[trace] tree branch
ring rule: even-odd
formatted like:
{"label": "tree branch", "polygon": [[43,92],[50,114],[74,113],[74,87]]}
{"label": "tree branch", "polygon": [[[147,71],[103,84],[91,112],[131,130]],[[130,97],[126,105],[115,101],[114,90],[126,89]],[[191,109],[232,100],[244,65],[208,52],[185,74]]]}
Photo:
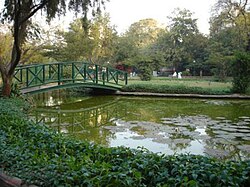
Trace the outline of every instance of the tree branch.
{"label": "tree branch", "polygon": [[48,2],[48,0],[45,0],[44,2],[39,5],[35,6],[34,7],[35,7],[33,11],[32,9],[33,7],[31,8],[31,12],[25,17],[20,21],[20,25],[27,21],[29,19],[38,11],[44,7]]}

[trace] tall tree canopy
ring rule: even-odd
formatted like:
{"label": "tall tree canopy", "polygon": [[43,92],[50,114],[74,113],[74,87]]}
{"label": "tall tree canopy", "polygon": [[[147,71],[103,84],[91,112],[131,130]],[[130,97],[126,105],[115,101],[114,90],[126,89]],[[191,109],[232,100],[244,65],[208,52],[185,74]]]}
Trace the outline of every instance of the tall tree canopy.
{"label": "tall tree canopy", "polygon": [[232,26],[236,26],[234,27],[238,29],[238,36],[242,38],[245,38],[245,43],[240,44],[245,46],[245,51],[250,51],[250,7],[249,0],[217,0],[217,1],[214,7],[214,16],[212,17],[214,20],[220,18],[219,20],[223,21],[223,27],[220,27],[223,29]]}
{"label": "tall tree canopy", "polygon": [[117,37],[114,28],[110,23],[110,19],[108,14],[98,14],[94,19],[89,20],[88,27],[88,32],[85,31],[83,25],[84,24],[83,19],[77,19],[72,22],[69,27],[68,31],[60,31],[56,34],[58,39],[53,42],[52,45],[49,45],[46,51],[45,55],[58,61],[87,60],[97,64],[102,64],[106,62],[110,61],[111,56],[113,55],[114,47],[113,43],[115,38]]}
{"label": "tall tree canopy", "polygon": [[197,25],[197,19],[193,18],[193,14],[189,10],[183,9],[175,9],[173,13],[168,17],[169,21],[168,32],[159,37],[155,46],[156,50],[161,51],[164,56],[165,60],[165,67],[173,68],[177,71],[183,71],[187,68],[190,68],[190,66],[193,62],[197,63],[195,64],[203,62],[205,54],[204,49],[206,46],[206,38],[201,34],[199,32]]}
{"label": "tall tree canopy", "polygon": [[[143,19],[136,22],[130,25],[129,29],[117,41],[116,45],[116,49],[114,57],[116,62],[135,67],[140,71],[140,75],[145,74],[151,75],[151,71],[155,63],[155,56],[153,56],[150,48],[161,34],[165,32],[161,25],[155,20],[151,18]],[[147,80],[151,78],[148,75]]]}
{"label": "tall tree canopy", "polygon": [[74,11],[77,13],[83,13],[85,20],[87,17],[87,12],[91,9],[93,13],[100,11],[101,6],[105,3],[106,0],[52,0],[5,0],[3,12],[0,15],[1,21],[5,23],[10,23],[13,25],[12,32],[14,40],[13,45],[11,52],[11,57],[8,62],[2,61],[4,60],[0,55],[0,70],[3,82],[2,95],[6,96],[10,96],[11,90],[12,78],[16,67],[19,63],[21,58],[21,48],[24,43],[27,36],[27,29],[31,22],[31,18],[39,11],[44,12],[44,18],[49,21],[57,16],[65,14],[66,10],[66,3],[68,2],[69,9]]}

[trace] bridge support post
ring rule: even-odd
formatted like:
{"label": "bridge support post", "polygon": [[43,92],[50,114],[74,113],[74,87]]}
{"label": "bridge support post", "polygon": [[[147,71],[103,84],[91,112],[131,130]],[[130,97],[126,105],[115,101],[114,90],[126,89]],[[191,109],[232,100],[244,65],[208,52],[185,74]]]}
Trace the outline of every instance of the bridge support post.
{"label": "bridge support post", "polygon": [[99,68],[98,70],[98,65],[95,65],[95,83],[98,84],[98,74]]}
{"label": "bridge support post", "polygon": [[124,76],[125,76],[125,85],[129,84],[128,83],[128,73],[126,72]]}
{"label": "bridge support post", "polygon": [[43,79],[43,85],[45,82],[46,78],[45,69],[45,65],[43,63],[42,69],[42,73],[43,77],[42,81]]}
{"label": "bridge support post", "polygon": [[107,82],[109,82],[109,68],[107,66],[106,70]]}
{"label": "bridge support post", "polygon": [[26,71],[26,87],[29,87],[29,68],[27,68]]}
{"label": "bridge support post", "polygon": [[59,63],[56,65],[58,65],[57,69],[58,67],[58,85],[60,85],[61,81],[61,67]]}
{"label": "bridge support post", "polygon": [[22,84],[23,80],[23,69],[21,69],[20,72],[20,81]]}
{"label": "bridge support post", "polygon": [[35,75],[32,76],[34,76],[35,84],[37,84],[38,75],[37,74],[37,66],[35,66]]}
{"label": "bridge support post", "polygon": [[105,85],[105,72],[102,71],[102,77],[103,85]]}
{"label": "bridge support post", "polygon": [[87,78],[87,64],[84,64],[84,82],[86,82]]}
{"label": "bridge support post", "polygon": [[72,82],[75,83],[75,72],[74,63],[70,64],[72,65]]}

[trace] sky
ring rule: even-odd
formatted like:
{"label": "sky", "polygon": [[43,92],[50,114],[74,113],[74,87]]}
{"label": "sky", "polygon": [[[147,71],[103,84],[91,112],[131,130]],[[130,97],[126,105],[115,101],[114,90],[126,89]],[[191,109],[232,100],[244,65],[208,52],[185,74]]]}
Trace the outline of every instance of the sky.
{"label": "sky", "polygon": [[167,17],[172,13],[174,9],[178,7],[182,9],[187,9],[194,13],[193,18],[198,18],[197,24],[200,31],[205,34],[209,34],[209,20],[211,8],[213,4],[214,4],[216,0],[110,0],[110,2],[106,3],[106,11],[109,12],[111,19],[111,23],[117,26],[117,29],[119,33],[126,31],[132,23],[136,22],[142,19],[148,18],[152,18],[156,20],[161,24],[167,24]]}
{"label": "sky", "polygon": [[[215,2],[217,0],[111,0],[105,4],[106,10],[104,10],[110,14],[111,24],[116,26],[118,33],[122,33],[126,31],[132,23],[136,22],[142,19],[151,18],[155,19],[161,24],[167,25],[167,17],[172,13],[174,9],[178,7],[182,9],[185,8],[189,10],[194,13],[192,18],[197,18],[198,20],[197,22],[200,32],[207,34],[209,33],[209,20],[211,7]],[[68,24],[72,16],[68,16],[65,18],[61,18],[59,22],[64,22],[64,24]],[[0,0],[0,9],[2,9],[4,0]]]}

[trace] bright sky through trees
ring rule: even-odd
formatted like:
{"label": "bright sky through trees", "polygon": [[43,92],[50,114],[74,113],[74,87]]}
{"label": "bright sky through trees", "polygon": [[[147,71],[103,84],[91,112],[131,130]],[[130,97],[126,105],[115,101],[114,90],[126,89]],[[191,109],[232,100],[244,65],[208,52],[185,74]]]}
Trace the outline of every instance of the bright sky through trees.
{"label": "bright sky through trees", "polygon": [[215,0],[110,0],[110,2],[106,4],[106,11],[110,13],[111,19],[112,24],[116,24],[118,32],[124,32],[131,24],[140,20],[140,19],[151,18],[155,19],[161,23],[167,24],[167,17],[172,13],[174,9],[178,7],[182,9],[185,8],[189,10],[194,13],[194,18],[198,18],[198,24],[199,30],[203,33],[208,34],[209,26],[209,20],[211,7],[215,2]]}
{"label": "bright sky through trees", "polygon": [[[172,13],[174,9],[178,7],[182,9],[185,8],[189,10],[194,13],[194,18],[198,18],[198,24],[199,30],[203,33],[208,34],[209,30],[209,20],[211,7],[215,2],[215,0],[109,0],[111,1],[106,3],[106,12],[110,13],[111,19],[111,24],[116,25],[119,33],[126,31],[131,24],[138,21],[142,19],[151,18],[156,19],[158,22],[167,25],[167,17]],[[67,24],[72,21],[75,17],[71,15],[71,16],[67,15],[66,18],[60,18],[60,23]],[[4,0],[0,0],[0,9],[3,9]],[[65,24],[63,28],[68,28]]]}

